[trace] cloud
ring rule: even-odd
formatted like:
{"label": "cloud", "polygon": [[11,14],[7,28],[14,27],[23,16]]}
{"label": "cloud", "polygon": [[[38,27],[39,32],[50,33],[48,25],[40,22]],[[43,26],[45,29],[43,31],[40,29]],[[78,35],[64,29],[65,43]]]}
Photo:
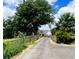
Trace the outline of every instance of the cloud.
{"label": "cloud", "polygon": [[15,14],[16,10],[16,6],[20,3],[22,3],[23,0],[3,0],[3,5],[4,13],[3,11],[3,16],[6,20],[9,16],[13,16]]}
{"label": "cloud", "polygon": [[[23,2],[23,0],[3,0],[3,2],[7,3],[9,5],[15,4],[18,5],[18,4]],[[56,2],[58,0],[47,0],[49,4],[52,4]]]}
{"label": "cloud", "polygon": [[11,9],[16,9],[16,4],[14,0],[4,0],[3,2],[3,6],[5,6]]}
{"label": "cloud", "polygon": [[67,12],[74,13],[75,8],[75,4],[74,1],[71,1],[67,6],[60,8],[60,11],[59,9],[58,14],[60,14],[60,15]]}
{"label": "cloud", "polygon": [[22,3],[23,0],[3,0],[3,2],[7,3],[9,5],[16,3],[17,4]]}
{"label": "cloud", "polygon": [[49,4],[53,5],[53,3],[54,3],[58,0],[47,0]]}
{"label": "cloud", "polygon": [[41,30],[49,30],[55,27],[54,25],[50,24],[51,26],[51,28],[49,28],[49,24],[45,24],[47,25],[40,25],[42,26],[38,28]]}
{"label": "cloud", "polygon": [[50,30],[49,26],[47,24],[46,25],[42,25],[42,26],[38,28],[41,30]]}
{"label": "cloud", "polygon": [[61,17],[59,16],[67,12],[74,13],[75,11],[75,5],[74,1],[71,1],[67,6],[60,8],[58,12],[54,15],[55,17],[56,23],[58,21],[58,17]]}
{"label": "cloud", "polygon": [[5,6],[3,7],[4,9],[3,15],[4,19],[6,19],[10,16],[13,16],[16,11],[9,8]]}
{"label": "cloud", "polygon": [[15,3],[15,0],[3,0],[4,2],[10,5]]}
{"label": "cloud", "polygon": [[23,0],[3,0],[3,5],[8,7],[12,9],[16,9],[16,6],[18,6],[18,4],[22,3]]}

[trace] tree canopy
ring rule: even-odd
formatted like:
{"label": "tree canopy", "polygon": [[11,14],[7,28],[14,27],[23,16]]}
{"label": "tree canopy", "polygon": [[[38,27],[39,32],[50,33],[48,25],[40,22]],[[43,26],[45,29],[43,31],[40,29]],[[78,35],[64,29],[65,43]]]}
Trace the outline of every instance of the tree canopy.
{"label": "tree canopy", "polygon": [[69,31],[67,32],[73,32],[71,31],[76,32],[74,31],[75,29],[75,19],[74,14],[70,13],[64,13],[64,14],[60,16],[59,21],[60,22],[56,23],[57,27],[62,28],[60,27],[67,28],[65,29]]}
{"label": "tree canopy", "polygon": [[19,31],[24,32],[37,32],[39,26],[42,25],[47,24],[51,22],[53,22],[53,19],[54,17],[50,15],[54,13],[52,11],[51,4],[50,6],[46,0],[28,0],[26,1],[21,4],[19,4],[19,5],[16,9],[16,16],[15,14],[14,19],[17,23],[16,24]]}

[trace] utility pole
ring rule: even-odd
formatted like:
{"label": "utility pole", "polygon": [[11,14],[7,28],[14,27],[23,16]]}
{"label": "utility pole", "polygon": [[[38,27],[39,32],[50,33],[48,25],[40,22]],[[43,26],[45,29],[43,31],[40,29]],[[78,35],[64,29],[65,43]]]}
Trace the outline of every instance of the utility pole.
{"label": "utility pole", "polygon": [[[51,23],[47,24],[49,25],[50,32],[51,34],[51,28],[52,30],[51,25]],[[50,37],[52,40],[52,35]]]}
{"label": "utility pole", "polygon": [[51,30],[51,23],[47,24],[49,25],[49,29]]}

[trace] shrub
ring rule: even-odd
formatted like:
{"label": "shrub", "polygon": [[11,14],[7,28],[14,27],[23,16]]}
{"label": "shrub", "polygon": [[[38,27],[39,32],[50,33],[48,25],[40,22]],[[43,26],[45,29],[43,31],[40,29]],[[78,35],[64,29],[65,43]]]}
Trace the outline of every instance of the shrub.
{"label": "shrub", "polygon": [[74,34],[71,32],[63,31],[59,30],[55,32],[55,34],[57,38],[57,43],[63,43],[68,44],[73,42],[75,38],[74,39]]}

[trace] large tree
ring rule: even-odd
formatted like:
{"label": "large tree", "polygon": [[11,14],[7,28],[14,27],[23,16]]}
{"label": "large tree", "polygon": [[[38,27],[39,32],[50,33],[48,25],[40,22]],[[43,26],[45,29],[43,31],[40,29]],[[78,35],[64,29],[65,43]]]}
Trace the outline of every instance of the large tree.
{"label": "large tree", "polygon": [[75,32],[75,19],[74,14],[70,13],[64,13],[64,14],[60,16],[58,23],[56,23],[56,25],[60,30],[61,27],[66,28],[67,31],[70,32]]}
{"label": "large tree", "polygon": [[51,22],[53,22],[53,18],[52,14],[53,14],[52,10],[51,5],[50,6],[46,0],[28,0],[24,1],[21,5],[20,3],[16,10],[16,15],[14,16],[14,20],[17,26],[17,29],[22,32],[27,32],[25,33],[30,32],[35,32],[33,33],[37,32],[39,26],[42,25],[47,24]]}
{"label": "large tree", "polygon": [[13,34],[12,30],[13,32],[12,28],[13,30],[12,26],[12,22],[10,17],[9,19],[5,20],[4,18],[3,23],[3,38],[12,38],[13,36],[13,35],[12,32]]}
{"label": "large tree", "polygon": [[59,41],[65,43],[69,43],[73,41],[74,41],[75,37],[75,19],[74,14],[70,13],[64,13],[64,14],[60,16],[59,20],[56,24],[56,27],[52,30],[52,34],[55,35],[56,35],[57,39],[57,41]]}

